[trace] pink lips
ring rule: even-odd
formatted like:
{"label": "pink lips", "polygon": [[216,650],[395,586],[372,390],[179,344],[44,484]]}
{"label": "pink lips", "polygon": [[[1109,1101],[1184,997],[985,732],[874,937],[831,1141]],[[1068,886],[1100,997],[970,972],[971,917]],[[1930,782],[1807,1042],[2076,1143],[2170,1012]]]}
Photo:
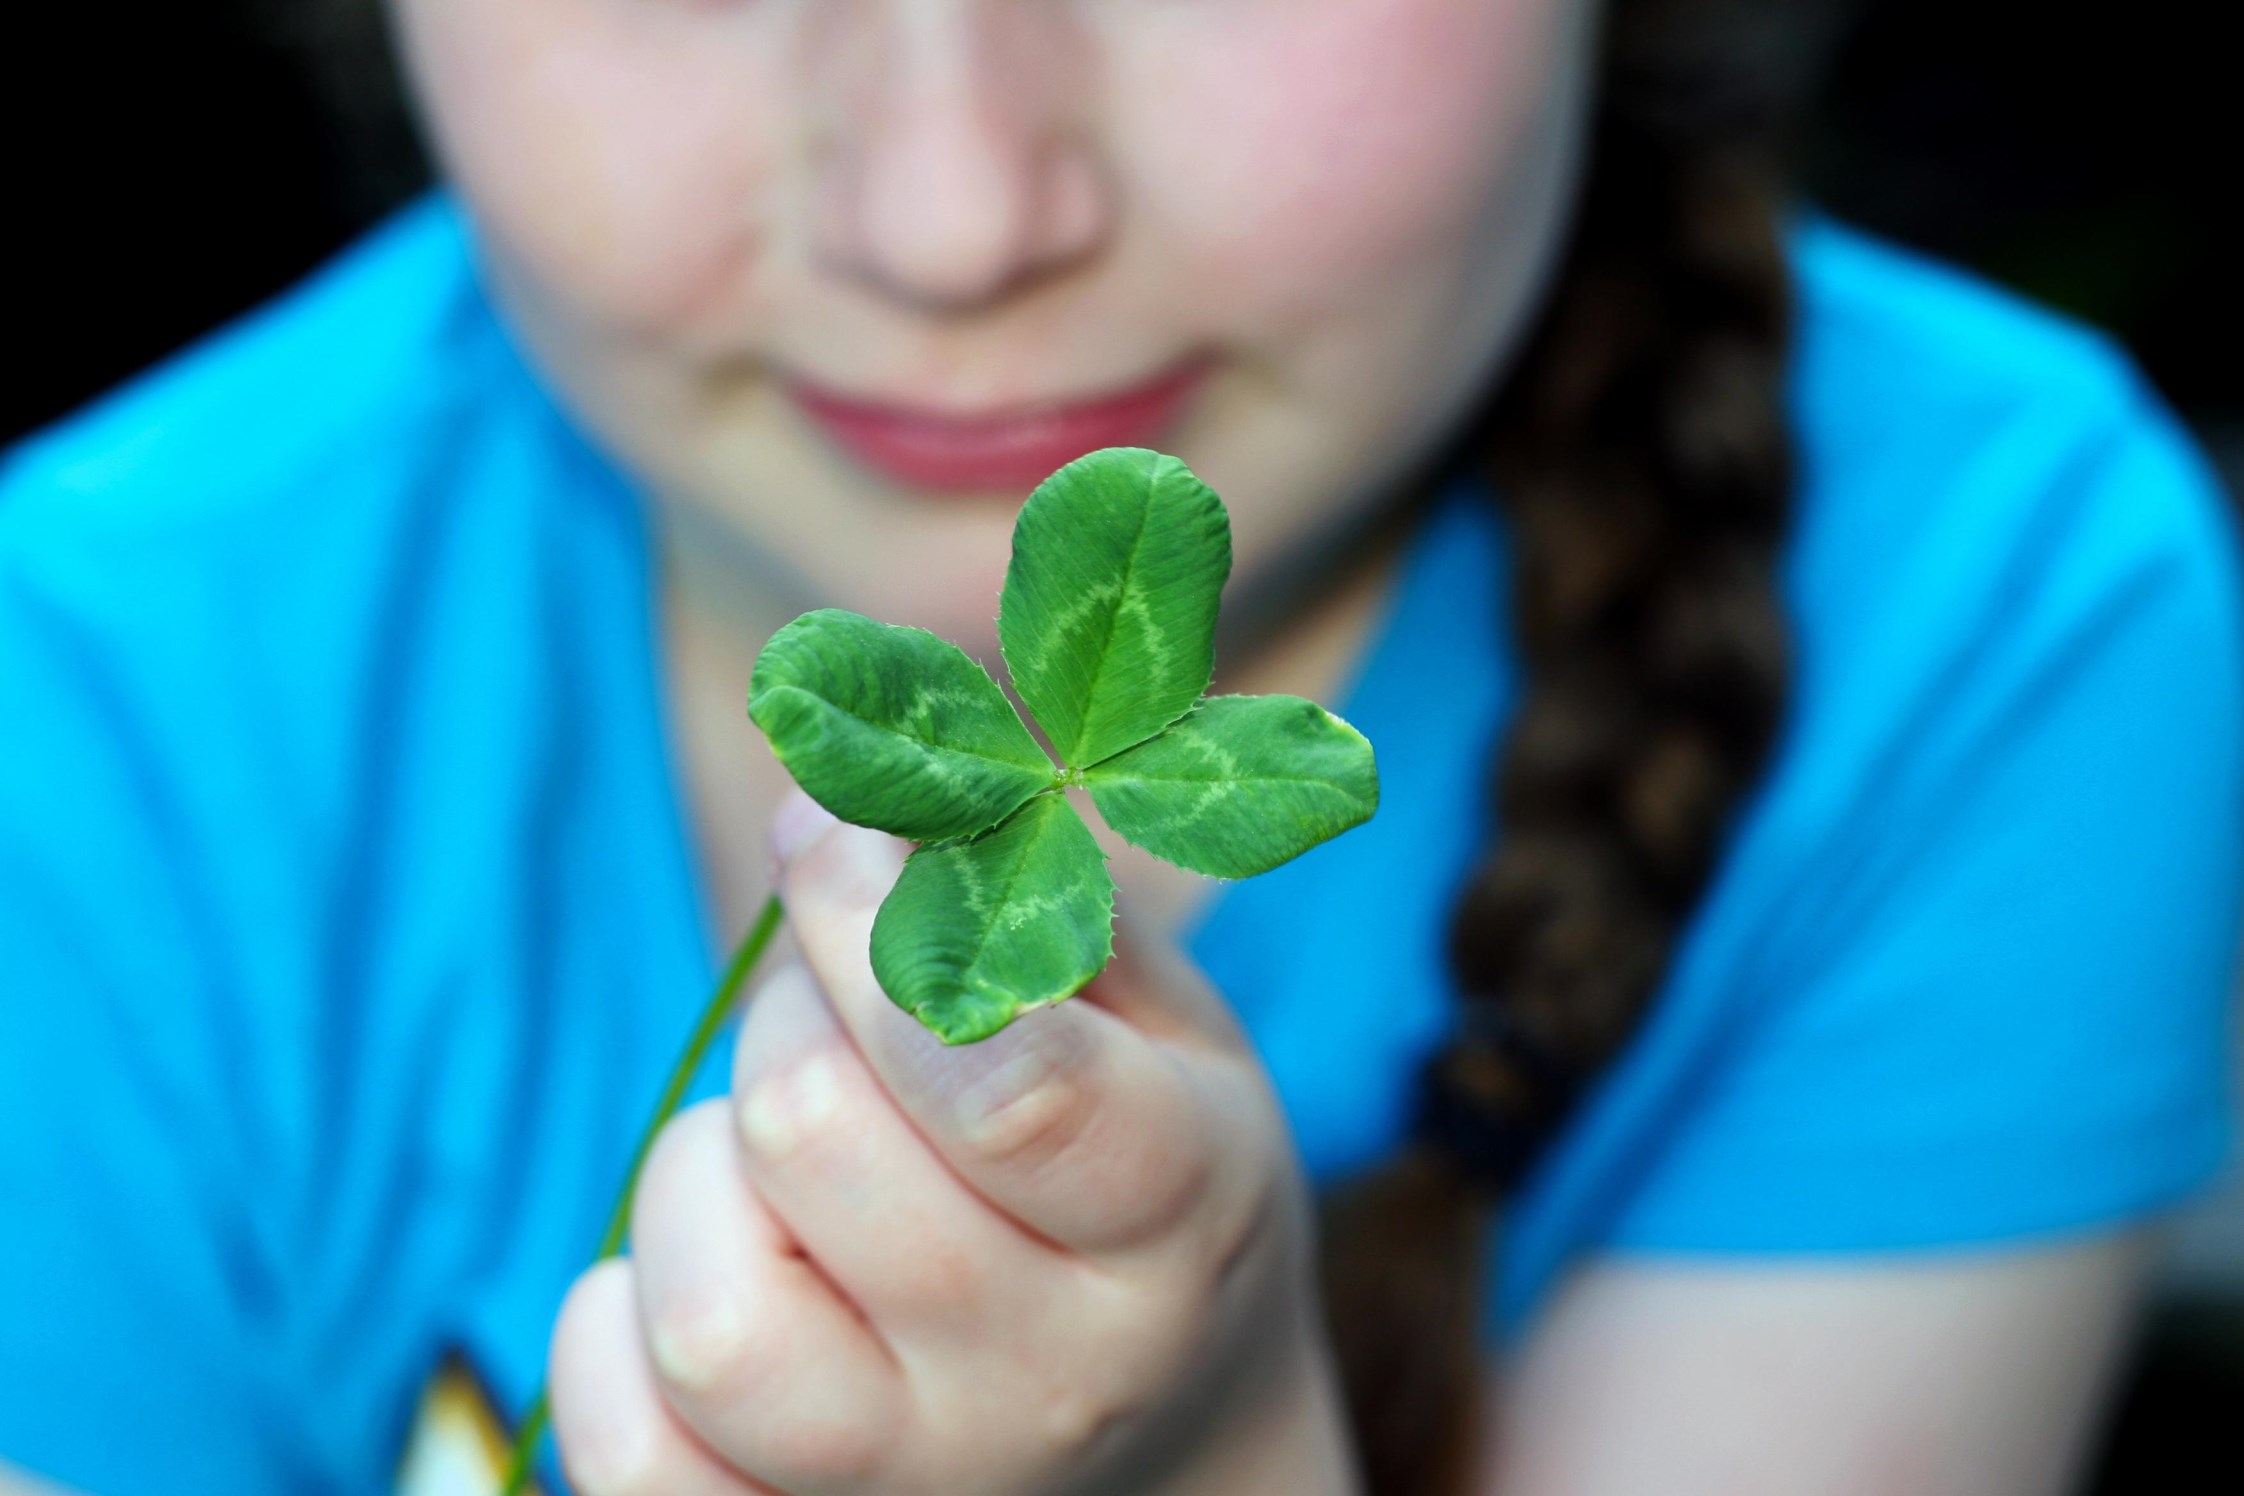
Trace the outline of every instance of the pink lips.
{"label": "pink lips", "polygon": [[1032,404],[985,414],[965,416],[851,398],[796,382],[787,390],[801,410],[856,459],[910,488],[943,493],[1025,491],[1074,458],[1106,446],[1154,446],[1199,386],[1205,369],[1196,362],[1168,372],[1146,383],[1093,399]]}

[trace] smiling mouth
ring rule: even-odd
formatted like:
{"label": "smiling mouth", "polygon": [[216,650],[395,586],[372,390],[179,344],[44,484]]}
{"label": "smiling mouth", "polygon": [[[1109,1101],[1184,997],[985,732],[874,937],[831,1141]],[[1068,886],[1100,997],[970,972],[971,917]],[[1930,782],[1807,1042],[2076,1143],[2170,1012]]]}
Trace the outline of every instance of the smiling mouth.
{"label": "smiling mouth", "polygon": [[859,399],[797,381],[787,382],[786,393],[811,422],[851,457],[910,489],[939,494],[1020,494],[1075,458],[1107,446],[1154,446],[1175,422],[1205,379],[1207,364],[1193,359],[1142,383],[1089,399],[1036,402],[987,413],[959,414],[903,404]]}

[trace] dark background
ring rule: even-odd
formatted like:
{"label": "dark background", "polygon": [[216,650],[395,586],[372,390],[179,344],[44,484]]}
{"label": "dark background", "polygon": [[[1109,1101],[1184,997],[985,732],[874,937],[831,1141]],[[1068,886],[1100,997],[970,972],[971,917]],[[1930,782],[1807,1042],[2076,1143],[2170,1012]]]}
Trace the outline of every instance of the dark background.
{"label": "dark background", "polygon": [[[41,424],[288,283],[417,188],[426,173],[391,86],[379,36],[352,19],[367,8],[353,0],[115,0],[103,6],[36,6],[43,34],[33,46],[9,23],[16,87],[0,86],[18,220],[5,238],[15,292],[6,387],[0,389],[0,441]],[[2235,52],[2222,35],[2233,8],[2210,0],[2138,0],[2077,11],[2043,0],[1871,0],[1842,45],[1808,154],[1810,191],[1837,215],[1967,264],[2122,334],[2172,400],[2223,435],[2244,415],[2244,223]]]}
{"label": "dark background", "polygon": [[[2235,476],[2244,453],[2244,169],[2244,124],[2225,27],[2233,8],[2210,0],[2140,0],[2090,9],[2026,0],[1887,0],[1862,7],[1837,56],[1806,158],[1810,193],[1836,215],[1975,268],[2120,334]],[[286,285],[421,186],[426,171],[399,106],[378,35],[354,29],[350,0],[122,0],[102,6],[41,6],[35,43],[10,19],[0,103],[15,214],[4,239],[11,293],[0,400],[0,443],[46,422]],[[2244,1440],[2233,1431],[2244,1391],[2244,1266],[2168,1295],[2133,1374],[2104,1462],[2099,1495],[2244,1488]]]}

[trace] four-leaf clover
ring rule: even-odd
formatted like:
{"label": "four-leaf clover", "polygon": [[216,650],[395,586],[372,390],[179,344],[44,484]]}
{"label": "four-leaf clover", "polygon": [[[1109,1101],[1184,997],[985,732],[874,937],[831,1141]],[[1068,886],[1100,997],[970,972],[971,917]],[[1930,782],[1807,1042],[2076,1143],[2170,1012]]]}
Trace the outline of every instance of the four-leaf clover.
{"label": "four-leaf clover", "polygon": [[749,713],[801,787],[839,818],[920,842],[876,916],[871,965],[887,995],[948,1044],[986,1039],[1024,1011],[1074,995],[1110,961],[1114,887],[1097,843],[1063,791],[1079,785],[1122,838],[1184,868],[1225,879],[1257,875],[1372,817],[1379,788],[1371,745],[1347,723],[1302,697],[1204,696],[1212,675],[1218,601],[1231,564],[1228,518],[1218,497],[1173,456],[1117,447],[1079,458],[1040,485],[1018,516],[999,614],[999,645],[1016,691],[1052,747],[1047,756],[995,680],[962,650],[932,634],[829,608],[802,615],[769,640],[752,672]]}

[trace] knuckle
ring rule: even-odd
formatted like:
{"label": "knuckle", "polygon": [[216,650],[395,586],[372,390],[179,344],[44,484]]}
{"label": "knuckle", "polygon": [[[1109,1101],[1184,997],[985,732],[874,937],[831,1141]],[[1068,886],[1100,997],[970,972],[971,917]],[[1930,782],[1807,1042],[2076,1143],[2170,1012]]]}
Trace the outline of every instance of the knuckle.
{"label": "knuckle", "polygon": [[786,1485],[813,1490],[861,1488],[878,1474],[884,1462],[885,1442],[876,1428],[862,1418],[838,1419],[813,1416],[794,1416],[770,1431],[764,1457],[775,1470],[784,1471]]}
{"label": "knuckle", "polygon": [[742,1139],[752,1155],[772,1162],[800,1154],[816,1145],[831,1145],[847,1112],[845,1092],[848,1080],[841,1055],[832,1046],[820,1046],[781,1068],[749,1078],[738,1098],[738,1121]]}
{"label": "knuckle", "polygon": [[1032,1413],[1041,1446],[1060,1455],[1067,1464],[1078,1465],[1095,1461],[1098,1452],[1129,1419],[1130,1409],[1118,1400],[1101,1397],[1079,1387],[1059,1384],[1047,1388]]}
{"label": "knuckle", "polygon": [[1167,1383],[1182,1345],[1188,1344],[1204,1321],[1205,1301],[1198,1296],[1190,1278],[1165,1265],[1146,1272],[1086,1279],[1075,1300],[1084,1352],[1075,1358],[1077,1377],[1088,1380],[1104,1404],[1115,1410]]}
{"label": "knuckle", "polygon": [[1141,1238],[1187,1229],[1191,1222],[1205,1215],[1205,1204],[1215,1192],[1220,1172],[1214,1153],[1187,1133],[1184,1147],[1145,1161],[1140,1178],[1134,1180],[1128,1197],[1136,1202],[1131,1223],[1134,1236]]}
{"label": "knuckle", "polygon": [[1205,1279],[1193,1279],[1175,1287],[1144,1314],[1131,1362],[1137,1386],[1157,1386],[1170,1384],[1217,1337],[1222,1320],[1220,1296]]}
{"label": "knuckle", "polygon": [[1125,1135],[1118,1147],[1098,1149],[1078,1161],[1078,1174],[1091,1181],[1102,1204],[1100,1239],[1110,1249],[1178,1240],[1205,1230],[1236,1171],[1233,1143],[1197,1094],[1188,1089],[1145,1103],[1151,1121]]}
{"label": "knuckle", "polygon": [[649,1352],[662,1379],[683,1391],[702,1394],[720,1386],[739,1392],[755,1381],[761,1337],[746,1305],[733,1294],[717,1292],[694,1299],[680,1299],[662,1304],[648,1317],[647,1334]]}
{"label": "knuckle", "polygon": [[1224,1327],[1223,1292],[1208,1264],[1197,1255],[1166,1250],[1136,1271],[1112,1280],[1090,1317],[1093,1339],[1105,1349],[1097,1362],[1107,1382],[1126,1398],[1174,1385],[1196,1363],[1208,1345],[1221,1338]]}
{"label": "knuckle", "polygon": [[1211,1269],[1206,1279],[1206,1291],[1212,1296],[1265,1262],[1278,1238],[1287,1213],[1282,1192],[1273,1186],[1250,1194],[1222,1221],[1213,1235]]}
{"label": "knuckle", "polygon": [[1031,1173],[1052,1164],[1086,1136],[1097,1114],[1091,1049],[1070,1030],[1060,1030],[1028,1042],[959,1094],[954,1110],[957,1141],[974,1160],[984,1165]]}
{"label": "knuckle", "polygon": [[1280,1147],[1252,1147],[1212,1174],[1207,1183],[1199,1247],[1209,1266],[1211,1283],[1218,1286],[1268,1260],[1276,1246],[1288,1240],[1313,1241],[1316,1230],[1311,1196]]}
{"label": "knuckle", "polygon": [[925,1309],[942,1311],[950,1318],[972,1313],[989,1301],[988,1281],[983,1264],[970,1253],[932,1241],[919,1248],[901,1270],[903,1277],[898,1287],[898,1300]]}
{"label": "knuckle", "polygon": [[1084,1091],[1068,1079],[1056,1076],[1042,1080],[1023,1093],[1008,1097],[970,1115],[964,1126],[963,1142],[983,1164],[1032,1172],[1052,1164],[1082,1138],[1090,1126],[1092,1109]]}
{"label": "knuckle", "polygon": [[1298,1165],[1281,1112],[1259,1092],[1244,1095],[1222,1089],[1206,1097],[1210,1109],[1199,1130],[1204,1135],[1222,1139],[1222,1146],[1204,1151],[1187,1205],[1204,1221],[1217,1258],[1225,1263],[1284,1219],[1296,1194],[1305,1208],[1309,1200],[1305,1189],[1297,1187]]}

